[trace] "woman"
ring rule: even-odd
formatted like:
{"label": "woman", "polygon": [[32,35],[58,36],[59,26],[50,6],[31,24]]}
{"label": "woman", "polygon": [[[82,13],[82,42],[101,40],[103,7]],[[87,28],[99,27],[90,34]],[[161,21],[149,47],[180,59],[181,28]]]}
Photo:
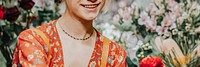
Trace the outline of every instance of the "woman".
{"label": "woman", "polygon": [[19,65],[23,67],[29,67],[33,66],[40,67],[50,67],[54,66],[59,67],[92,67],[125,67],[126,65],[126,52],[118,45],[114,42],[112,42],[95,30],[92,25],[93,21],[95,18],[100,12],[105,10],[106,6],[110,0],[65,0],[66,8],[66,10],[64,14],[57,20],[55,20],[45,25],[43,25],[35,29],[31,29],[23,31],[19,36],[18,39],[17,47],[14,53],[14,56],[12,64],[15,67]]}

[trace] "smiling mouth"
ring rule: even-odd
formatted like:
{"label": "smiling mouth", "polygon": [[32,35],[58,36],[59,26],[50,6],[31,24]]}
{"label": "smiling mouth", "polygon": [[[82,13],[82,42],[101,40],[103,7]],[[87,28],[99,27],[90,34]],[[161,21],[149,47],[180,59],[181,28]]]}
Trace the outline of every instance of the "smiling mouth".
{"label": "smiling mouth", "polygon": [[100,3],[96,4],[82,4],[80,5],[86,8],[92,9],[98,7],[98,6]]}

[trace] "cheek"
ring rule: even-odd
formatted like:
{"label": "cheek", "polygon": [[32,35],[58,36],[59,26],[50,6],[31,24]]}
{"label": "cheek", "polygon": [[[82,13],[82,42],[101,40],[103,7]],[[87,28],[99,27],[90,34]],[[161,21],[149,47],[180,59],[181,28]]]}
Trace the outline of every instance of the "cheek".
{"label": "cheek", "polygon": [[101,9],[105,7],[106,5],[105,4],[105,0],[100,1],[102,2],[101,7]]}

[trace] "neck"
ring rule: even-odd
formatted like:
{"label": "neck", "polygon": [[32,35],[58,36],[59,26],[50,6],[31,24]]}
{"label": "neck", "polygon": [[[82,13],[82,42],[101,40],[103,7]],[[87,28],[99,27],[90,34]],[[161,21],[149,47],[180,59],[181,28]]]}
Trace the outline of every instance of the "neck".
{"label": "neck", "polygon": [[93,28],[92,24],[93,20],[90,21],[81,19],[72,15],[70,15],[72,14],[66,11],[64,15],[62,15],[62,16],[58,21],[58,22],[60,26],[61,28],[62,26],[62,29],[69,33],[71,35],[75,37],[82,38],[84,38],[91,34],[93,32]]}

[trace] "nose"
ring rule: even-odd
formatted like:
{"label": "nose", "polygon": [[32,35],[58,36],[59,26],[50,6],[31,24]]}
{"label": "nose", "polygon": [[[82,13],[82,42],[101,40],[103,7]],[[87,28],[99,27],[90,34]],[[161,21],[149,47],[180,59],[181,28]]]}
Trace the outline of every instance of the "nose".
{"label": "nose", "polygon": [[93,3],[97,1],[98,0],[87,0],[92,2],[93,2]]}

